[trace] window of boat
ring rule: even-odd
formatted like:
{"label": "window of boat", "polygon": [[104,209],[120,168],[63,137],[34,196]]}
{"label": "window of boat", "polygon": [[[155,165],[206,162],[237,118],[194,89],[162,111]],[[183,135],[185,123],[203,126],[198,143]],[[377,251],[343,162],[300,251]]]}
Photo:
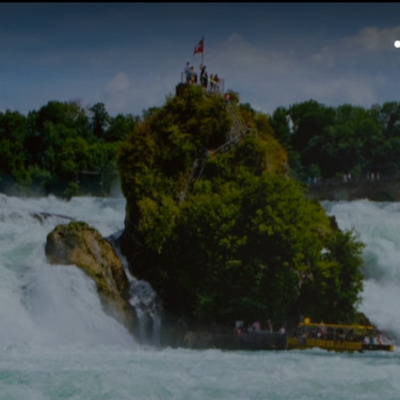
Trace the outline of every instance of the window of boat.
{"label": "window of boat", "polygon": [[333,340],[335,337],[335,329],[332,327],[328,327],[327,329],[326,338],[330,340]]}

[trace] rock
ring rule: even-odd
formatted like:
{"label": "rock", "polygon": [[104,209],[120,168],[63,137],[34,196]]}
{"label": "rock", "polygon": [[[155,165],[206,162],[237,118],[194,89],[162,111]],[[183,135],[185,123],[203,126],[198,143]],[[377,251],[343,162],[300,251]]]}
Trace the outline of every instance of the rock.
{"label": "rock", "polygon": [[136,314],[133,308],[129,302],[129,282],[124,270],[122,262],[118,257],[110,243],[105,240],[96,229],[92,228],[86,222],[70,222],[69,224],[56,226],[54,230],[48,234],[45,249],[46,257],[51,264],[66,265],[74,265],[82,269],[88,276],[94,280],[103,306],[106,312],[125,325],[128,330],[133,334],[135,333],[136,319]]}

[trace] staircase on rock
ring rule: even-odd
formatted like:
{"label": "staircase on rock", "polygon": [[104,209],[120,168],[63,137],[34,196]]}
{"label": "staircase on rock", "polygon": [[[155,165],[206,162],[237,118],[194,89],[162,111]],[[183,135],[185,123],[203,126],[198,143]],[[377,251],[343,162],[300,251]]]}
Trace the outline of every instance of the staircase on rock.
{"label": "staircase on rock", "polygon": [[[228,101],[225,101],[226,109],[233,121],[231,128],[226,134],[226,142],[211,152],[212,154],[219,153],[224,153],[229,151],[233,148],[250,133],[256,133],[256,129],[248,128],[242,118],[238,109],[234,104]],[[178,201],[180,205],[185,199],[187,194],[197,179],[201,177],[203,171],[208,157],[211,151],[207,151],[204,157],[198,158],[194,161],[192,168],[183,190],[178,195]]]}

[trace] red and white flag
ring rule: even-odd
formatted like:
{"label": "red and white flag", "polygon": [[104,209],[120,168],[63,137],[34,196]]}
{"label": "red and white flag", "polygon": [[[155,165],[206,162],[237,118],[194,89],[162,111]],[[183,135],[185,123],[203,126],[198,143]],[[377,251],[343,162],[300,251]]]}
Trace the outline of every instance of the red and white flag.
{"label": "red and white flag", "polygon": [[202,38],[199,42],[194,48],[194,55],[198,53],[203,53],[204,51],[204,38]]}

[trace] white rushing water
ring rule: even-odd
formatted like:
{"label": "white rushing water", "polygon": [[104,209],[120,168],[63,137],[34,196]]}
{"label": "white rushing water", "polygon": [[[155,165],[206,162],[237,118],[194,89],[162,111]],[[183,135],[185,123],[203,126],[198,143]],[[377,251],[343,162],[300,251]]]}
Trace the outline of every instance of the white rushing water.
{"label": "white rushing water", "polygon": [[372,322],[384,330],[391,332],[400,340],[400,314],[398,310],[400,302],[400,202],[372,202],[365,199],[351,202],[323,202],[322,204],[329,215],[334,215],[341,229],[346,230],[355,229],[360,239],[366,246],[363,253],[364,264],[363,271],[365,278],[364,284],[363,301],[359,308],[370,318]]}
{"label": "white rushing water", "polygon": [[[68,202],[52,197],[34,199],[14,198],[0,195],[0,400],[57,400],[61,399],[86,400],[178,399],[275,400],[304,399],[345,400],[398,400],[400,391],[400,358],[398,349],[393,353],[366,353],[342,354],[323,351],[318,349],[303,351],[232,352],[215,350],[195,351],[180,349],[159,349],[139,346],[119,323],[104,314],[93,284],[81,271],[72,266],[50,266],[45,259],[44,248],[47,234],[58,224],[74,219],[86,221],[106,237],[120,231],[123,227],[125,212],[125,199],[75,198]],[[361,309],[379,326],[389,330],[400,337],[400,317],[397,311],[400,304],[400,277],[398,264],[400,247],[400,203],[350,202],[323,202],[328,214],[335,215],[341,229],[355,228],[366,245],[364,252],[366,282]]]}
{"label": "white rushing water", "polygon": [[124,203],[120,201],[84,198],[74,199],[69,202],[60,201],[53,197],[34,199],[11,198],[1,195],[0,202],[0,343],[45,344],[81,343],[92,344],[133,343],[129,334],[113,319],[104,314],[93,282],[87,278],[81,270],[72,266],[50,266],[45,259],[44,247],[47,235],[57,224],[67,223],[72,219],[83,219],[96,228],[106,237],[121,228],[123,223]]}

